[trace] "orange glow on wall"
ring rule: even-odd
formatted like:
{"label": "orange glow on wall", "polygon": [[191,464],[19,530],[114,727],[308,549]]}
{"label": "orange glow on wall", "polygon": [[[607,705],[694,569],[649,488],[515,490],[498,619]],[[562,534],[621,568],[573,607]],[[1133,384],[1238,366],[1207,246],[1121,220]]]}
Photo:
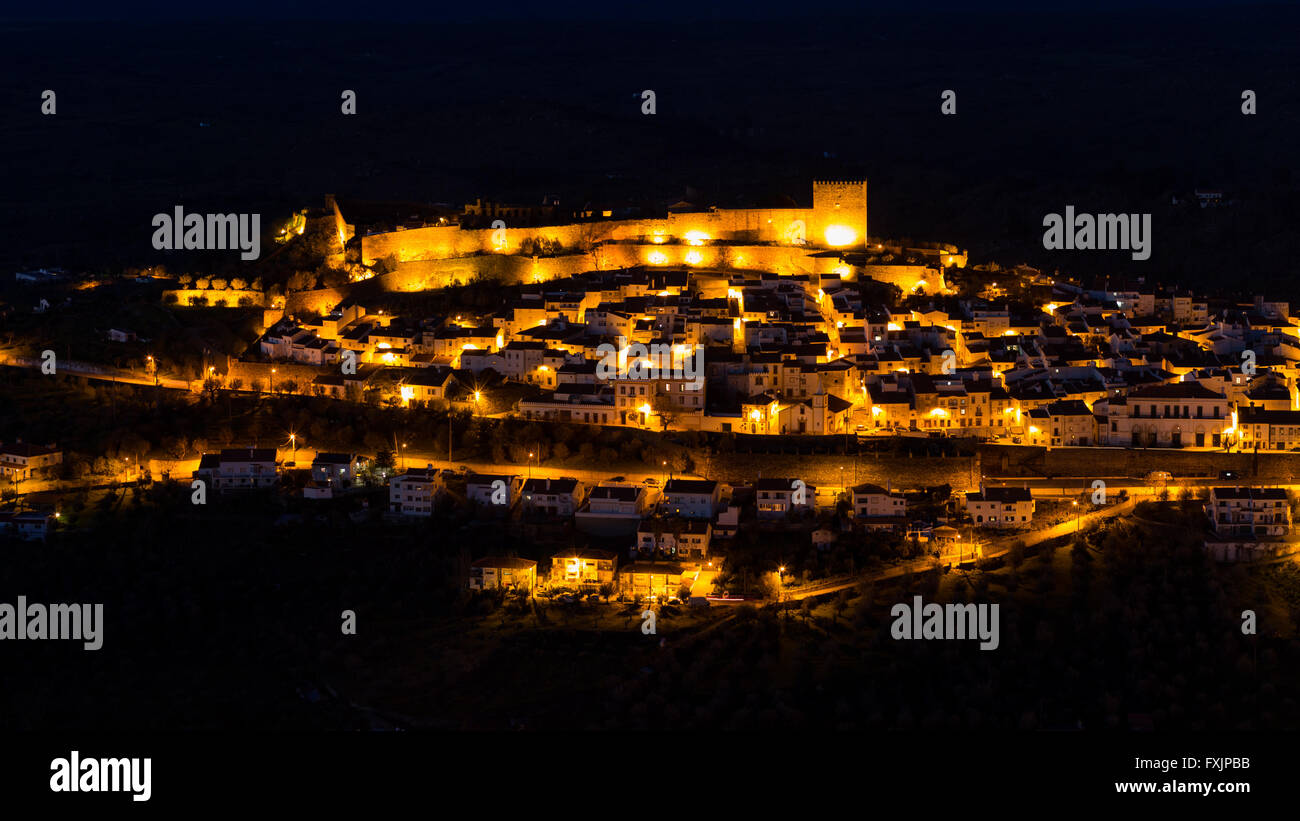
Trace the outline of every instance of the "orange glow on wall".
{"label": "orange glow on wall", "polygon": [[826,228],[825,233],[825,239],[828,246],[835,247],[841,247],[853,244],[857,239],[857,233],[853,228],[841,225],[831,225]]}

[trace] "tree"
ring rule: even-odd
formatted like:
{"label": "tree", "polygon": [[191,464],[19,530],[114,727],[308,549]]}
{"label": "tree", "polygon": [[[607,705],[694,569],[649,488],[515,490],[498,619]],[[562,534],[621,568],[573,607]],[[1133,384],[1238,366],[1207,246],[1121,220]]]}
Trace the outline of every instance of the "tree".
{"label": "tree", "polygon": [[288,290],[293,291],[311,290],[315,287],[317,278],[315,273],[310,271],[297,271],[289,276],[287,283]]}
{"label": "tree", "polygon": [[848,589],[841,589],[836,595],[833,605],[833,610],[836,622],[848,605]]}
{"label": "tree", "polygon": [[598,592],[602,599],[607,603],[614,593],[613,585],[607,582],[600,585]]}
{"label": "tree", "polygon": [[654,397],[652,404],[652,410],[654,414],[659,416],[662,430],[667,431],[678,421],[679,409],[670,396],[661,394]]}
{"label": "tree", "polygon": [[398,257],[394,254],[390,254],[374,262],[372,267],[377,275],[383,275],[396,271],[398,266]]}
{"label": "tree", "polygon": [[345,286],[349,283],[349,278],[346,272],[329,266],[322,266],[317,272],[321,283],[324,287],[331,288],[340,288]]}
{"label": "tree", "polygon": [[394,467],[395,463],[395,455],[393,451],[386,449],[381,449],[377,451],[375,459],[375,466],[378,468],[385,468],[390,469]]}
{"label": "tree", "polygon": [[188,450],[188,443],[185,437],[181,436],[169,436],[165,441],[164,449],[167,455],[174,460],[180,460],[184,458]]}

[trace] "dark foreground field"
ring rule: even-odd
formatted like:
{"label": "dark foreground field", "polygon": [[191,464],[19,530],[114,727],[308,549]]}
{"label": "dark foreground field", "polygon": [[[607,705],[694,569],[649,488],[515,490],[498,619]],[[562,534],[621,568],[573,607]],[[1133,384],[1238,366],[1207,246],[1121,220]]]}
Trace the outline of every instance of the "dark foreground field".
{"label": "dark foreground field", "polygon": [[[769,608],[664,609],[655,636],[642,634],[638,607],[469,597],[457,589],[469,554],[532,549],[526,538],[498,534],[489,547],[450,520],[408,527],[358,524],[339,514],[280,528],[271,524],[276,508],[252,500],[193,508],[183,488],[102,495],[77,517],[91,529],[48,545],[8,545],[0,601],[103,602],[106,614],[103,649],[90,653],[71,642],[15,642],[6,648],[7,684],[0,692],[0,728],[53,730],[426,728],[431,729],[829,729],[833,728],[1096,729],[1298,729],[1300,574],[1294,563],[1249,569],[1214,567],[1197,543],[1195,503],[1172,502],[1050,550],[1012,556],[1002,566],[942,576],[928,574],[870,584],[780,615]],[[920,593],[927,601],[1000,603],[1001,644],[989,652],[962,641],[895,641],[890,634],[890,606]],[[1255,610],[1259,635],[1242,635],[1242,612]],[[339,630],[344,609],[357,613],[356,636]]]}

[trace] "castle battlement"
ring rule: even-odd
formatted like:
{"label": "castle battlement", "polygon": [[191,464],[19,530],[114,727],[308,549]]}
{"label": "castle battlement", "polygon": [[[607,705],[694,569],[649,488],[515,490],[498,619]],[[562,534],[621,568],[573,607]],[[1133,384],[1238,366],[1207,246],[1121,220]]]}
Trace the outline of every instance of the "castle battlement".
{"label": "castle battlement", "polygon": [[[548,226],[510,226],[508,218],[504,229],[476,229],[450,225],[366,234],[362,239],[362,260],[367,264],[392,255],[399,262],[447,260],[478,255],[530,255],[539,242],[566,254],[589,253],[612,243],[644,243],[655,246],[678,245],[701,246],[682,255],[685,264],[699,265],[712,255],[704,248],[718,243],[787,246],[810,250],[865,251],[867,239],[867,180],[857,180],[815,180],[812,184],[814,205],[810,208],[716,208],[702,212],[674,212],[661,219],[608,220]],[[677,262],[675,253],[669,249],[648,249],[645,254],[647,264],[659,265]]]}

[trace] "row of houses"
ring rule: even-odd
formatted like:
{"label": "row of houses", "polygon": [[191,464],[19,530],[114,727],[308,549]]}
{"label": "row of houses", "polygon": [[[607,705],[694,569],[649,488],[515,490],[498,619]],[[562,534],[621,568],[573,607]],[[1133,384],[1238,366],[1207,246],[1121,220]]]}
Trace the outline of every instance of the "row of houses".
{"label": "row of houses", "polygon": [[[0,477],[13,482],[20,482],[46,475],[63,463],[63,452],[54,444],[39,445],[18,440],[10,443],[0,442]],[[47,511],[23,511],[19,512],[0,512],[0,537],[16,538],[26,541],[45,541],[54,530],[58,514]]]}
{"label": "row of houses", "polygon": [[[589,595],[609,594],[648,600],[708,596],[709,592],[698,588],[698,576],[680,565],[669,562],[636,561],[619,566],[617,555],[612,552],[589,549],[559,553],[551,559],[549,585]],[[536,561],[517,557],[489,556],[474,561],[469,571],[468,589],[476,591],[498,588],[533,590],[540,584]]]}
{"label": "row of houses", "polygon": [[[379,370],[349,374],[323,372],[312,387],[341,397],[350,386],[382,389],[394,402],[435,401],[479,391],[495,377],[531,385],[540,391],[517,402],[517,413],[528,418],[560,422],[757,434],[922,433],[1010,440],[1032,445],[1290,449],[1300,423],[1300,323],[1291,317],[1289,304],[1260,297],[1243,305],[1136,282],[1083,285],[1054,281],[1027,267],[1003,273],[1043,304],[1009,301],[1004,287],[974,299],[951,296],[935,274],[920,274],[899,305],[865,303],[859,283],[881,268],[845,252],[835,265],[815,272],[643,267],[596,271],[518,288],[492,313],[411,319],[344,304],[326,316],[280,322],[259,343],[261,356],[331,366],[333,354],[350,351]],[[664,362],[663,355],[692,368],[643,367]],[[1239,417],[1253,418],[1249,433]]]}
{"label": "row of houses", "polygon": [[13,481],[23,481],[40,475],[62,464],[64,453],[54,444],[41,445],[26,443],[20,439],[11,443],[0,442],[0,477]]}
{"label": "row of houses", "polygon": [[1300,540],[1294,531],[1290,500],[1285,489],[1274,487],[1213,487],[1206,508],[1212,533],[1205,541],[1205,548],[1214,559],[1225,562],[1251,561],[1293,552],[1300,548]]}
{"label": "row of houses", "polygon": [[14,537],[27,541],[45,541],[49,535],[54,529],[57,518],[56,514],[39,511],[27,511],[25,512],[0,512],[0,536]]}
{"label": "row of houses", "polygon": [[[279,460],[277,448],[235,447],[201,455],[198,468],[193,472],[193,479],[203,481],[209,490],[224,493],[270,489],[278,486],[284,466]],[[310,480],[302,492],[306,498],[327,498],[356,486],[360,479],[360,474],[369,464],[369,459],[354,453],[323,452],[316,454],[310,466]]]}

